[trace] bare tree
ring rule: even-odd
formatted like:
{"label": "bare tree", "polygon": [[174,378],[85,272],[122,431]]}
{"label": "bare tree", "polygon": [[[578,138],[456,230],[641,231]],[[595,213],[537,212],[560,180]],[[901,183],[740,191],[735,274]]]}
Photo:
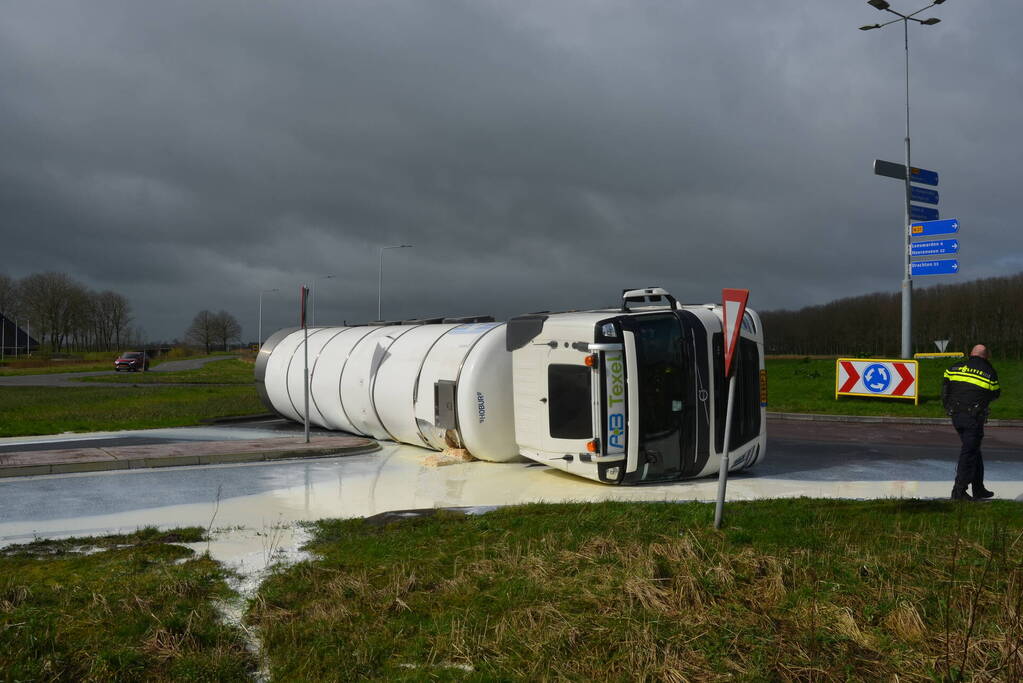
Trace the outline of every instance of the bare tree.
{"label": "bare tree", "polygon": [[[18,289],[16,281],[7,275],[0,273],[0,316],[7,318],[17,317],[18,309]],[[7,323],[0,318],[0,355],[0,359],[5,358],[5,350],[8,345],[16,345],[16,328],[12,329],[12,333],[8,336]]]}
{"label": "bare tree", "polygon": [[0,273],[0,314],[5,315],[9,312],[14,312],[17,297],[17,283],[8,275]]}
{"label": "bare tree", "polygon": [[104,347],[109,348],[112,344],[119,348],[127,335],[128,327],[133,318],[128,300],[123,295],[107,290],[96,295],[96,304],[97,324]]}
{"label": "bare tree", "polygon": [[71,315],[75,302],[79,299],[76,295],[80,286],[64,273],[50,272],[26,276],[19,284],[20,298],[23,304],[23,314],[38,325],[41,341],[48,340],[50,346],[55,352],[62,347],[70,326]]}
{"label": "bare tree", "polygon": [[205,309],[196,314],[192,322],[185,335],[186,339],[190,342],[204,347],[206,352],[209,353],[213,344],[217,340],[216,331],[216,314],[206,309]]}
{"label": "bare tree", "polygon": [[228,312],[222,310],[214,315],[213,324],[214,337],[218,344],[226,352],[230,342],[240,339],[241,333],[241,327],[236,318]]}

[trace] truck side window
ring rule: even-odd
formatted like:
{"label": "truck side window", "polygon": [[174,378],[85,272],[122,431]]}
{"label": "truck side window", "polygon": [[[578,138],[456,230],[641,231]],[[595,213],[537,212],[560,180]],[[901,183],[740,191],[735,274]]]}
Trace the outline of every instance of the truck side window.
{"label": "truck side window", "polygon": [[591,384],[592,372],[590,368],[582,365],[553,364],[548,367],[548,408],[550,432],[551,438],[578,439],[591,439],[594,434],[594,429],[591,404]]}

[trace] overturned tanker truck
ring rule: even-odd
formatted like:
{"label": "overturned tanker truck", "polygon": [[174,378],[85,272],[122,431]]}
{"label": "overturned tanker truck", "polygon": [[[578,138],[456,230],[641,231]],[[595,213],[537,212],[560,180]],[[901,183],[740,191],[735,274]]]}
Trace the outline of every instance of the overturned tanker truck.
{"label": "overturned tanker truck", "polygon": [[[717,472],[723,452],[727,400],[720,305],[681,305],[663,288],[624,291],[621,308],[521,315],[501,324],[490,318],[433,319],[308,329],[310,422],[318,426],[435,449],[463,448],[478,459],[503,462],[525,458],[610,485],[700,477]],[[737,374],[730,443],[731,471],[746,469],[764,458],[766,445],[766,383],[761,322],[754,310],[746,309],[733,362]],[[298,328],[278,330],[261,348],[256,364],[256,382],[265,405],[285,418],[304,421],[304,331]]]}

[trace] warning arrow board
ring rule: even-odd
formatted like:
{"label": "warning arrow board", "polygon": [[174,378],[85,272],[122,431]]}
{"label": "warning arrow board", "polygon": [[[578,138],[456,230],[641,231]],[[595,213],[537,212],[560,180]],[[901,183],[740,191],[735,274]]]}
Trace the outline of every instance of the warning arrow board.
{"label": "warning arrow board", "polygon": [[867,359],[841,359],[836,360],[836,399],[840,396],[881,397],[913,400],[918,405],[918,362],[913,360]]}

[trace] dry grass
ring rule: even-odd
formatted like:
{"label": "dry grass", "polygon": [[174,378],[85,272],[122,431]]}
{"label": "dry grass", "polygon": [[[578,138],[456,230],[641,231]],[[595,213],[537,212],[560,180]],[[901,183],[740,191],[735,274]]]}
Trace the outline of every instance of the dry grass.
{"label": "dry grass", "polygon": [[223,571],[211,560],[173,543],[180,539],[194,541],[202,537],[200,529],[187,529],[167,534],[148,529],[126,536],[59,541],[45,541],[0,549],[0,680],[38,680],[97,681],[126,680],[246,680],[256,665],[239,630],[222,622],[213,602],[229,594]]}
{"label": "dry grass", "polygon": [[[1023,523],[1019,505],[966,511],[940,504],[933,510],[897,510],[894,504],[776,502],[738,506],[729,514],[735,526],[723,534],[709,529],[709,509],[693,505],[637,505],[533,506],[503,510],[481,517],[408,521],[381,528],[358,521],[320,523],[313,548],[321,558],[284,571],[265,583],[249,616],[260,628],[274,674],[282,679],[424,678],[714,681],[725,680],[1017,680],[1021,673],[1021,542],[997,531],[1006,518]],[[781,520],[766,515],[780,504],[790,508]],[[959,544],[949,543],[950,523],[958,525]]]}

